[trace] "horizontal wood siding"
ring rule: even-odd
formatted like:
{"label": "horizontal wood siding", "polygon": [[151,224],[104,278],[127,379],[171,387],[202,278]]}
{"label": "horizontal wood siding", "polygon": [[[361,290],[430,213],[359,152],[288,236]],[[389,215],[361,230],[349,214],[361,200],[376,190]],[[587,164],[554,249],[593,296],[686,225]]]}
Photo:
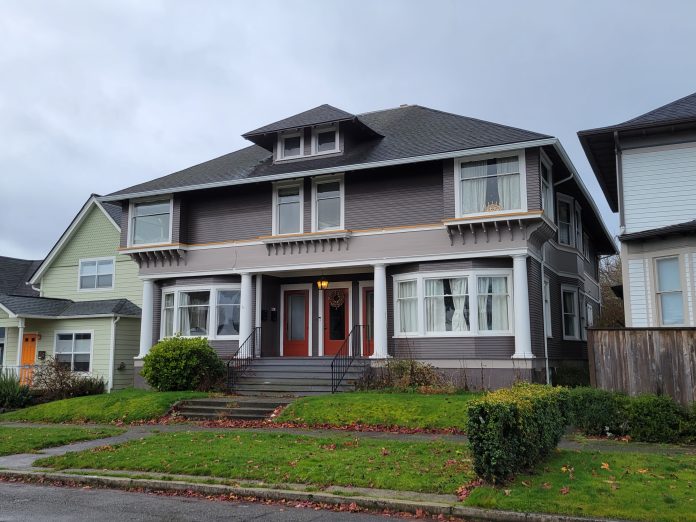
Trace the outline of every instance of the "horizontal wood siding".
{"label": "horizontal wood siding", "polygon": [[545,357],[544,332],[544,315],[543,306],[541,264],[530,256],[527,261],[528,269],[528,290],[530,319],[532,352],[535,357]]}
{"label": "horizontal wood siding", "polygon": [[140,320],[127,318],[121,318],[116,324],[116,334],[114,356],[113,390],[128,388],[134,386],[134,358],[138,356],[139,352],[140,324]]}
{"label": "horizontal wood siding", "polygon": [[526,178],[527,200],[528,210],[542,210],[541,191],[540,168],[540,155],[539,148],[530,148],[525,150]]}
{"label": "horizontal wood siding", "polygon": [[674,329],[670,328],[640,329],[631,328],[611,330],[590,330],[588,335],[590,346],[590,366],[593,385],[606,390],[620,391],[634,395],[644,393],[665,394],[685,405],[693,403],[696,399],[696,328]]}
{"label": "horizontal wood siding", "polygon": [[[550,286],[551,314],[552,331],[553,337],[547,339],[547,346],[549,359],[554,360],[587,360],[587,344],[585,341],[563,340],[563,319],[561,289],[561,285],[569,285],[582,290],[582,285],[579,286],[578,280],[571,278],[561,277],[547,269],[545,276],[549,278]],[[580,299],[578,307],[582,307],[582,303]]]}
{"label": "horizontal wood siding", "polygon": [[443,160],[443,200],[444,218],[455,218],[457,214],[456,209],[455,190],[458,189],[455,182],[454,171],[454,159]]}

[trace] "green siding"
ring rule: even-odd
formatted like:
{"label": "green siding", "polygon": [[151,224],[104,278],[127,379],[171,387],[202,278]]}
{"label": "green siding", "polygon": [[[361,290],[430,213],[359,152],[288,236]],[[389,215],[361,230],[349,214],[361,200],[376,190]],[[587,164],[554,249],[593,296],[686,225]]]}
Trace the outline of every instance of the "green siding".
{"label": "green siding", "polygon": [[[120,389],[133,387],[134,383],[134,358],[139,354],[140,321],[136,319],[121,318],[116,325],[116,338],[114,368],[113,389]],[[118,369],[122,362],[125,368],[121,370]]]}
{"label": "green siding", "polygon": [[16,366],[17,362],[17,357],[18,335],[19,330],[15,327],[11,328],[7,327],[5,331],[5,351],[4,355],[5,361],[4,366]]}
{"label": "green siding", "polygon": [[[63,298],[78,301],[125,298],[140,306],[142,302],[142,284],[138,278],[138,265],[127,256],[116,253],[120,242],[120,233],[98,207],[93,206],[79,227],[48,268],[42,278],[41,283],[42,297]],[[115,284],[113,290],[78,291],[79,259],[115,257]]]}

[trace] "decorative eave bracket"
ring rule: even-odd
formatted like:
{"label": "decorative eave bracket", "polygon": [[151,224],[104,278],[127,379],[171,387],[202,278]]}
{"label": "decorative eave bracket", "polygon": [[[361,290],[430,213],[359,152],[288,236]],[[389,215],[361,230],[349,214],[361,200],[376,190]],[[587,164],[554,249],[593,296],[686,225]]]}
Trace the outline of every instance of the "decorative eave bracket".
{"label": "decorative eave bracket", "polygon": [[172,248],[161,248],[126,252],[138,265],[140,269],[144,265],[148,268],[152,267],[179,266],[181,263],[186,264],[186,249],[179,247]]}
{"label": "decorative eave bracket", "polygon": [[340,231],[333,233],[323,233],[319,234],[315,233],[287,236],[272,236],[261,239],[266,247],[268,255],[279,255],[308,253],[312,253],[340,251],[344,249],[348,250],[351,237],[350,231]]}

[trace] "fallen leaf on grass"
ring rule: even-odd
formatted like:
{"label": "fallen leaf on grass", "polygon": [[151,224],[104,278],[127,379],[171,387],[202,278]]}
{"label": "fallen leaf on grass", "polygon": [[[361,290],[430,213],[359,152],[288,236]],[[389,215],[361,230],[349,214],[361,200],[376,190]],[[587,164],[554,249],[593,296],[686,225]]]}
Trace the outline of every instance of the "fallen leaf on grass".
{"label": "fallen leaf on grass", "polygon": [[638,469],[637,472],[641,474],[644,474],[649,472],[649,469]]}
{"label": "fallen leaf on grass", "polygon": [[545,489],[551,489],[551,484],[547,482],[546,482],[542,484],[542,488]]}
{"label": "fallen leaf on grass", "polygon": [[508,489],[504,490],[505,497],[506,496],[510,496],[511,492],[511,490],[509,489]]}
{"label": "fallen leaf on grass", "polygon": [[610,470],[610,465],[608,463],[604,462],[601,465],[601,469],[608,470]]}
{"label": "fallen leaf on grass", "polygon": [[570,487],[566,486],[565,486],[560,489],[560,493],[563,495],[567,495],[570,491]]}

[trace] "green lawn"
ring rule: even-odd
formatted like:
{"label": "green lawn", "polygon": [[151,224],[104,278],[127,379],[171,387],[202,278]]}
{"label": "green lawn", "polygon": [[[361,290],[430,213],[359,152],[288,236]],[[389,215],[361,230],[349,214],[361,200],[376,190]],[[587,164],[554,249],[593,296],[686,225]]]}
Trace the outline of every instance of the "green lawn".
{"label": "green lawn", "polygon": [[37,465],[66,469],[70,468],[145,471],[220,477],[224,478],[261,480],[273,484],[285,482],[303,483],[319,486],[355,486],[454,494],[459,486],[473,479],[470,460],[465,445],[441,442],[400,442],[343,436],[324,437],[320,438],[273,432],[256,433],[232,430],[228,432],[176,432],[156,435],[121,445],[42,459]]}
{"label": "green lawn", "polygon": [[353,392],[302,398],[292,403],[275,421],[280,422],[299,422],[314,425],[326,424],[340,426],[356,424],[387,426],[398,426],[410,428],[431,428],[440,429],[455,428],[462,431],[466,429],[467,416],[466,411],[467,403],[478,394],[472,393],[425,395],[416,393],[361,392]]}
{"label": "green lawn", "polygon": [[470,506],[529,512],[542,512],[648,521],[696,521],[696,456],[670,456],[633,453],[605,453],[558,451],[534,474],[517,477],[513,483],[499,488],[483,487],[475,489],[465,503]]}
{"label": "green lawn", "polygon": [[106,423],[122,421],[127,423],[136,421],[153,419],[164,415],[175,402],[183,399],[206,396],[206,394],[197,392],[158,392],[131,389],[105,394],[67,399],[43,404],[0,415],[0,421],[46,422],[55,423],[85,422]]}
{"label": "green lawn", "polygon": [[73,427],[43,427],[39,428],[9,427],[0,427],[0,456],[23,453],[27,453],[50,447],[61,446],[73,442],[94,439],[116,435],[125,431],[117,428],[94,429]]}

